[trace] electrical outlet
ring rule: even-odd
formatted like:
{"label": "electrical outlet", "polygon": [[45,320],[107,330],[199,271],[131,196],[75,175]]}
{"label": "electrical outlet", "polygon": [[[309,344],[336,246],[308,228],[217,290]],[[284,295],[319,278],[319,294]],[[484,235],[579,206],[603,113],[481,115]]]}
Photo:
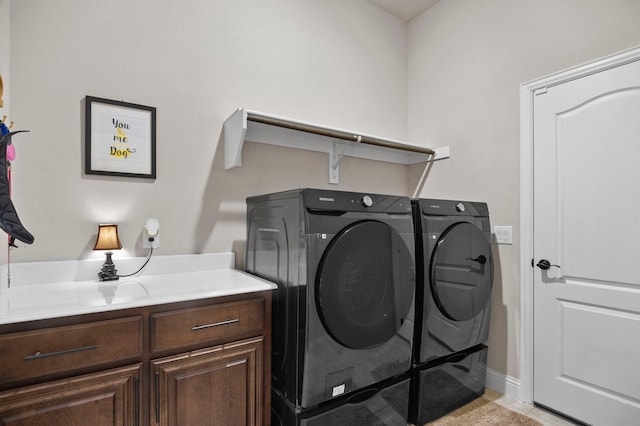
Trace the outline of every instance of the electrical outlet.
{"label": "electrical outlet", "polygon": [[512,226],[494,226],[495,242],[498,244],[513,244],[512,237]]}
{"label": "electrical outlet", "polygon": [[143,248],[159,248],[160,239],[158,234],[154,238],[153,236],[153,241],[149,241],[149,238],[146,232],[147,231],[143,232]]}
{"label": "electrical outlet", "polygon": [[158,248],[160,243],[159,230],[159,220],[151,218],[147,220],[143,226],[143,233],[142,237],[143,243],[143,248]]}

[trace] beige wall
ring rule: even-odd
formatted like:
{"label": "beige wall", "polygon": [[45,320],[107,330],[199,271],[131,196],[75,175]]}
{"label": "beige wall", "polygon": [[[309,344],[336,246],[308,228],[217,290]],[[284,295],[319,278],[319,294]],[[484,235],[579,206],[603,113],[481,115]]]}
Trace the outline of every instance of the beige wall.
{"label": "beige wall", "polygon": [[[15,138],[18,157],[14,163],[14,200],[23,223],[36,236],[35,244],[12,251],[12,261],[76,259],[96,256],[91,252],[98,222],[119,222],[124,250],[115,256],[145,255],[139,244],[142,222],[156,216],[161,222],[161,255],[235,250],[240,260],[244,249],[244,199],[248,195],[303,186],[328,187],[326,155],[250,143],[245,149],[242,168],[223,171],[222,122],[237,106],[436,147],[450,144],[452,158],[434,164],[421,196],[488,201],[493,224],[514,226],[514,245],[496,248],[498,254],[489,358],[490,368],[516,378],[520,376],[519,205],[519,83],[640,44],[640,3],[636,0],[444,0],[408,24],[363,1],[230,0],[173,2],[153,0],[99,2],[35,0],[0,0],[0,11],[10,8],[11,29],[0,28],[0,35],[10,40],[10,58],[2,57],[0,67],[10,63],[11,117],[18,127],[32,130]],[[154,181],[83,176],[83,97],[89,95],[155,106],[158,111],[158,178]],[[335,189],[411,194],[419,169],[348,158],[341,165],[341,184]]]}
{"label": "beige wall", "polygon": [[432,146],[451,145],[451,159],[435,164],[429,175],[421,196],[481,200],[489,203],[492,225],[513,225],[514,245],[498,245],[488,363],[490,368],[516,378],[520,377],[520,358],[519,177],[519,84],[629,48],[640,45],[640,2],[636,0],[550,0],[525,1],[503,0],[442,0],[424,14],[409,23],[409,118],[408,139],[415,143],[419,141]]}
{"label": "beige wall", "polygon": [[[329,187],[326,155],[297,150],[253,145],[245,147],[242,169],[223,170],[222,122],[238,107],[399,139],[406,139],[407,24],[365,1],[229,0],[177,2],[164,0],[89,2],[82,0],[11,0],[11,117],[18,127],[32,132],[14,137],[17,153],[13,172],[14,202],[24,226],[35,235],[35,243],[12,251],[12,261],[75,259],[104,255],[92,252],[98,222],[118,222],[124,249],[113,256],[145,255],[140,239],[143,221],[152,216],[160,220],[161,231],[160,255],[235,250],[241,265],[245,238],[245,196],[305,186]],[[83,176],[83,98],[88,95],[157,107],[157,177],[156,181]],[[362,160],[345,162],[341,168],[341,180],[336,189],[407,193],[407,167]]]}

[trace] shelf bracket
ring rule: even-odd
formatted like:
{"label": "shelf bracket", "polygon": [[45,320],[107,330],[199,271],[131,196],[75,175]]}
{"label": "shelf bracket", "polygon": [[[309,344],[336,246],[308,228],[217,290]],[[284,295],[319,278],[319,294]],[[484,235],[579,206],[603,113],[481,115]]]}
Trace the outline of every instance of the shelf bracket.
{"label": "shelf bracket", "polygon": [[351,146],[362,141],[362,137],[359,135],[354,135],[355,141],[344,144],[340,144],[343,145],[341,150],[339,149],[339,144],[335,143],[333,143],[329,153],[329,184],[339,184],[339,166],[342,159],[345,151]]}
{"label": "shelf bracket", "polygon": [[247,129],[247,110],[239,108],[224,122],[223,130],[224,130],[225,149],[224,153],[225,157],[225,169],[230,169],[236,167],[240,167],[242,163],[241,159],[242,149],[245,140]]}
{"label": "shelf bracket", "polygon": [[342,153],[338,153],[337,143],[333,143],[331,149],[329,153],[329,160],[328,164],[329,166],[328,170],[329,176],[329,184],[339,184],[339,164],[342,157]]}

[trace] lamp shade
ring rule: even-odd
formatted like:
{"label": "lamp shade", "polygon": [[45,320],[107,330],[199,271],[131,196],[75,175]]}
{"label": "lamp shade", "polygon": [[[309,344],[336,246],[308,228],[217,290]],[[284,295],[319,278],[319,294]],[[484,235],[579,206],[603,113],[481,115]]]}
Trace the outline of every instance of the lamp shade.
{"label": "lamp shade", "polygon": [[119,239],[117,228],[117,224],[99,224],[98,236],[93,250],[112,250],[121,249],[122,245]]}

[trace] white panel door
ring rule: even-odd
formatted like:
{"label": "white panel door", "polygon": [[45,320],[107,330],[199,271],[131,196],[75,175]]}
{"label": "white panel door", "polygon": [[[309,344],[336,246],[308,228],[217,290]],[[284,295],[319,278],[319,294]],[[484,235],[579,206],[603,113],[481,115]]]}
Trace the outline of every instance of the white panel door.
{"label": "white panel door", "polygon": [[[640,60],[551,87],[536,94],[534,101],[534,264],[539,264],[534,273],[534,401],[586,423],[596,425],[640,425]],[[547,269],[541,260],[547,260],[551,266]]]}

